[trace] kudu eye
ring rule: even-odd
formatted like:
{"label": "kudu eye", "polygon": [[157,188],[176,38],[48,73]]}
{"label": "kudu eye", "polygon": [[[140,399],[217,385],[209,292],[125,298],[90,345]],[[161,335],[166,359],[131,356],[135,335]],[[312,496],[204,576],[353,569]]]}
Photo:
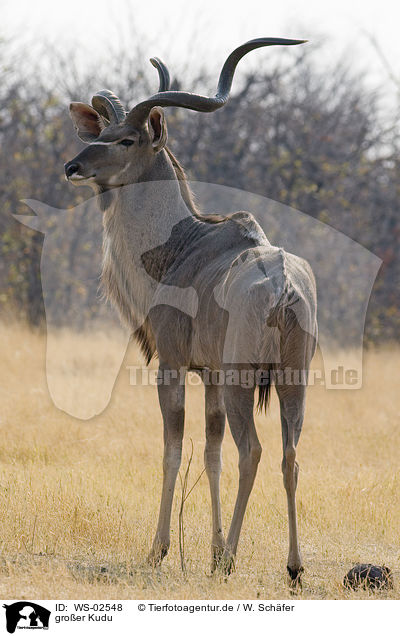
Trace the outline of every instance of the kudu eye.
{"label": "kudu eye", "polygon": [[132,146],[130,145],[134,144],[134,141],[129,139],[125,139],[118,142],[119,145],[128,146]]}

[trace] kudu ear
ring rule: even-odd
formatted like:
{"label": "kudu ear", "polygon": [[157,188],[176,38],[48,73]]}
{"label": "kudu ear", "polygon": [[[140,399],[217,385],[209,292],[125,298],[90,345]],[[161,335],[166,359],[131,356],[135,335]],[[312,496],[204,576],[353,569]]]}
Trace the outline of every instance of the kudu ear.
{"label": "kudu ear", "polygon": [[98,112],[87,104],[76,102],[70,103],[70,115],[79,136],[84,142],[89,143],[98,137],[105,125]]}
{"label": "kudu ear", "polygon": [[158,152],[164,148],[166,144],[168,136],[167,133],[167,128],[163,110],[158,107],[154,107],[150,112],[148,120],[148,126],[153,148],[155,152]]}

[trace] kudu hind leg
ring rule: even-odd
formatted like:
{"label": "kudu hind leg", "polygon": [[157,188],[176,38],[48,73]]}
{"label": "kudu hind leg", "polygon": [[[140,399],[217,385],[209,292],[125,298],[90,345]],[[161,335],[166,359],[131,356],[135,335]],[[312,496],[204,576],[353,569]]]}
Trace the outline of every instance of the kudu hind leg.
{"label": "kudu hind leg", "polygon": [[209,482],[210,488],[212,511],[212,533],[211,554],[212,558],[211,567],[211,571],[214,572],[222,557],[225,546],[225,542],[222,530],[222,523],[220,501],[220,478],[222,465],[221,450],[224,433],[226,416],[223,398],[223,390],[220,386],[206,385],[205,390],[206,424],[206,442],[204,455],[205,467]]}
{"label": "kudu hind leg", "polygon": [[298,478],[299,466],[296,460],[296,447],[300,436],[304,414],[305,386],[276,386],[280,402],[282,431],[283,453],[282,467],[283,481],[287,496],[289,535],[289,550],[287,568],[291,579],[295,584],[300,582],[300,578],[303,568],[299,545],[296,504],[296,493]]}
{"label": "kudu hind leg", "polygon": [[256,431],[253,417],[254,395],[254,389],[226,385],[224,397],[231,432],[239,453],[239,486],[233,515],[226,546],[222,565],[226,573],[230,572],[234,566],[234,558],[236,554],[240,533],[248,500],[253,487],[262,450]]}
{"label": "kudu hind leg", "polygon": [[164,425],[163,483],[159,517],[157,529],[148,561],[153,566],[158,565],[167,554],[170,543],[170,527],[171,513],[176,480],[181,461],[184,426],[184,404],[185,394],[184,387],[177,378],[168,385],[162,383],[158,386],[159,400],[163,417]]}

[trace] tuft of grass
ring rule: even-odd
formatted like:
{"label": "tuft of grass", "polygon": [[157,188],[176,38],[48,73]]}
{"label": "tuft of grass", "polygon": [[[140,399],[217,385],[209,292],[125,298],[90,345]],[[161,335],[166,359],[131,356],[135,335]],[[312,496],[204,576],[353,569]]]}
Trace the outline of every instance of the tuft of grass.
{"label": "tuft of grass", "polygon": [[[290,597],[285,571],[288,538],[286,504],[280,468],[282,450],[278,402],[274,394],[267,416],[255,416],[263,454],[242,530],[235,571],[225,582],[217,575],[209,577],[211,514],[207,479],[201,479],[191,491],[187,475],[185,492],[177,490],[173,509],[170,552],[159,569],[153,570],[145,564],[156,525],[161,491],[163,439],[156,386],[130,386],[127,366],[143,364],[136,346],[130,344],[107,409],[91,420],[78,420],[55,408],[46,386],[44,337],[21,326],[0,327],[0,340],[3,363],[0,369],[0,512],[2,521],[0,561],[0,595],[4,598],[73,598],[124,599],[257,598],[282,599]],[[400,532],[400,397],[398,391],[399,349],[368,350],[365,355],[363,388],[355,391],[327,391],[321,386],[309,387],[303,432],[298,449],[300,472],[298,491],[299,531],[305,571],[300,599],[368,598],[399,598],[400,562],[398,539]],[[89,406],[105,364],[115,365],[120,354],[120,337],[112,332],[98,335],[95,350],[91,336],[62,330],[58,337],[60,362],[78,347],[80,353],[73,368],[60,364],[59,376],[51,380],[68,385],[68,373],[79,374],[79,358],[87,375],[84,392]],[[185,438],[193,476],[203,472],[204,430],[204,399],[202,386],[188,386]],[[394,589],[379,593],[344,590],[342,577],[357,561],[388,565],[394,573]],[[225,535],[233,512],[238,480],[236,448],[228,430],[223,445],[224,467],[220,485]],[[184,504],[184,578],[179,540],[180,517],[183,524],[182,500]]]}

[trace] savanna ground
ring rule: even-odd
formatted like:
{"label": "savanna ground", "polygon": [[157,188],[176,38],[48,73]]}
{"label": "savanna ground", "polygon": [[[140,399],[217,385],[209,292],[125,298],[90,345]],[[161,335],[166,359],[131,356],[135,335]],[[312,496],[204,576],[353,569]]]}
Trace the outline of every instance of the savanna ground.
{"label": "savanna ground", "polygon": [[[155,386],[130,386],[126,365],[142,363],[136,347],[129,347],[109,405],[101,415],[87,421],[78,420],[56,409],[48,394],[45,375],[45,338],[22,327],[1,327],[0,407],[1,533],[0,592],[1,598],[192,599],[289,598],[286,575],[287,535],[286,499],[280,470],[281,440],[278,406],[274,393],[268,416],[257,415],[258,432],[264,451],[245,519],[238,551],[237,568],[227,581],[220,575],[210,576],[210,510],[208,484],[205,473],[186,502],[184,510],[186,579],[181,570],[178,536],[178,515],[181,495],[179,481],[173,510],[171,551],[160,568],[154,571],[144,564],[156,525],[161,485],[162,457],[162,426]],[[299,528],[305,571],[300,599],[368,598],[369,592],[346,592],[342,586],[343,576],[356,561],[390,565],[394,575],[394,590],[375,594],[375,598],[399,598],[400,562],[400,503],[399,350],[389,349],[365,352],[363,389],[355,391],[329,391],[317,386],[309,388],[306,417],[298,449],[300,472],[298,492]],[[78,342],[80,352],[84,351],[91,377],[101,377],[101,369],[113,358],[113,335],[103,336],[94,348],[86,336],[60,331],[59,382],[67,388],[72,369],[61,362]],[[204,431],[202,386],[188,387],[183,471],[187,465],[192,439],[194,448],[189,487],[203,470]],[[237,452],[228,430],[223,445],[222,503],[225,533],[232,513],[237,484]],[[94,388],[88,382],[87,397]]]}

